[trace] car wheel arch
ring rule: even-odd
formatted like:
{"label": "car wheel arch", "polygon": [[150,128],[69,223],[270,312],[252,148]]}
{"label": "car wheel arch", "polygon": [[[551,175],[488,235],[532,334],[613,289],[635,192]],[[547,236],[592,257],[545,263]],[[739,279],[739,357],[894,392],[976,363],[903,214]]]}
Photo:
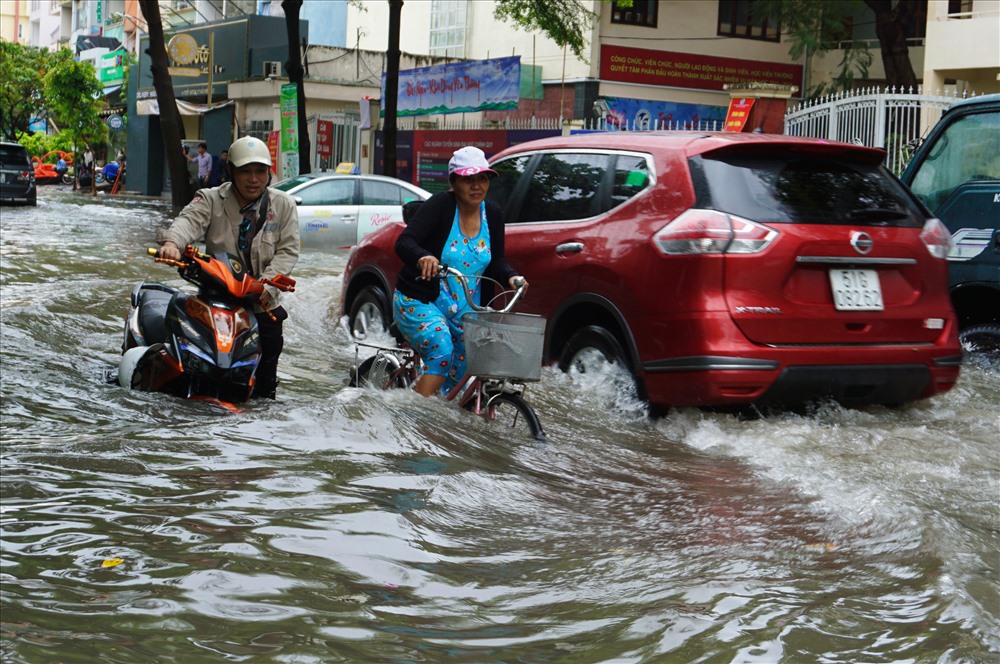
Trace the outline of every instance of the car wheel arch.
{"label": "car wheel arch", "polygon": [[346,316],[353,306],[355,300],[367,287],[374,286],[380,288],[387,294],[391,296],[392,291],[388,279],[383,271],[374,266],[366,265],[358,268],[353,272],[348,283],[344,285],[344,296],[342,300],[342,314]]}
{"label": "car wheel arch", "polygon": [[980,324],[1000,321],[1000,290],[990,285],[964,284],[952,288],[950,293],[952,304],[957,316],[960,328],[964,328]]}
{"label": "car wheel arch", "polygon": [[631,371],[635,375],[640,365],[635,339],[625,317],[614,303],[605,297],[595,293],[579,293],[565,301],[555,310],[550,318],[546,337],[545,356],[548,360],[557,362],[565,346],[576,332],[588,326],[596,326],[605,329],[613,336],[624,352]]}

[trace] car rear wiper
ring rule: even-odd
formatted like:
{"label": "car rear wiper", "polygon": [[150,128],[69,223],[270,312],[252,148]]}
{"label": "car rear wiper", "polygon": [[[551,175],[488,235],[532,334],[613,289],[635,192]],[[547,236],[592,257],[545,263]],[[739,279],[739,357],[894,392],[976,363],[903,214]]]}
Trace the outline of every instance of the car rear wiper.
{"label": "car rear wiper", "polygon": [[888,222],[892,220],[907,219],[911,217],[910,213],[903,210],[887,208],[866,208],[862,209],[851,210],[849,217],[853,220],[863,220],[871,222],[884,221]]}

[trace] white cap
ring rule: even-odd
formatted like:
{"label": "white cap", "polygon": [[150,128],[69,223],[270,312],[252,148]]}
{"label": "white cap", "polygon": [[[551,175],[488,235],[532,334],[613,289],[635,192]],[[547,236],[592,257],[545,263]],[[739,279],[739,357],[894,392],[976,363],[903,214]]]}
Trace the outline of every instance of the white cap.
{"label": "white cap", "polygon": [[453,174],[464,177],[474,175],[483,172],[496,176],[498,173],[490,168],[484,152],[479,148],[472,146],[466,146],[454,152],[452,157],[449,162],[448,167],[449,175]]}

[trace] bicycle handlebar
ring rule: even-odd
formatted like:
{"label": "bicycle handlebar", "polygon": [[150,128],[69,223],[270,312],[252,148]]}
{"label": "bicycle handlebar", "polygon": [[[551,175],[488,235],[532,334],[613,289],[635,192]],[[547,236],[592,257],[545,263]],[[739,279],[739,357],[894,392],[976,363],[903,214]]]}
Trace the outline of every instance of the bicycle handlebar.
{"label": "bicycle handlebar", "polygon": [[511,310],[524,293],[526,286],[526,280],[519,276],[515,278],[516,291],[510,291],[505,289],[502,284],[489,277],[482,276],[474,278],[491,280],[501,286],[502,291],[500,295],[511,292],[515,293],[508,303],[502,309],[494,309],[489,306],[481,306],[473,301],[468,283],[469,278],[458,270],[443,264],[439,267],[438,277],[453,276],[461,282],[466,299],[472,309],[479,312],[490,312],[497,311],[505,313]]}

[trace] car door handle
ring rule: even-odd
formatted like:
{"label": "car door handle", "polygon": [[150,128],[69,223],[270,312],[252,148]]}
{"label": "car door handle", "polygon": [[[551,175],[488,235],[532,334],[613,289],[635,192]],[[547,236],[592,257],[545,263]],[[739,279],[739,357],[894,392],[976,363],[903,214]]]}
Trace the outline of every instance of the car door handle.
{"label": "car door handle", "polygon": [[557,254],[579,253],[583,251],[585,245],[581,242],[566,242],[556,246],[555,250]]}

